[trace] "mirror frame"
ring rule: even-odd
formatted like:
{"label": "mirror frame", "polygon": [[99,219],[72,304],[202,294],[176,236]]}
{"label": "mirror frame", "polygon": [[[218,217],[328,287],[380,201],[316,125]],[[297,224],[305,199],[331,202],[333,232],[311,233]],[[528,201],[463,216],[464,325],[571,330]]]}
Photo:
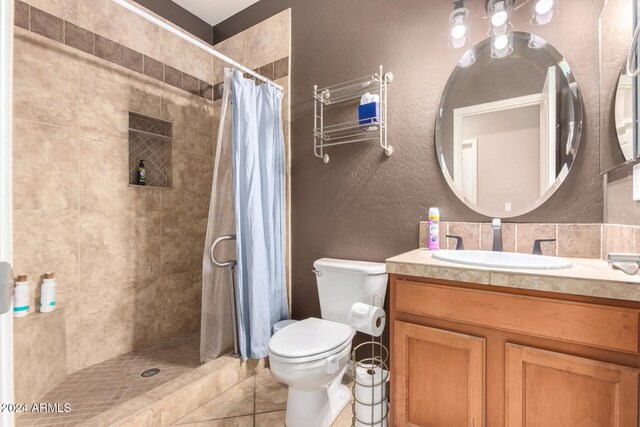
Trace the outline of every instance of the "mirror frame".
{"label": "mirror frame", "polygon": [[[442,120],[447,93],[453,88],[453,78],[456,72],[462,67],[459,62],[451,73],[442,93],[436,116],[435,133],[435,140],[436,154],[441,172],[450,188],[465,205],[476,212],[489,217],[498,218],[512,218],[526,214],[542,206],[560,187],[568,175],[575,162],[582,136],[583,116],[582,95],[572,72],[566,60],[558,50],[545,40],[534,34],[526,32],[515,31],[511,33],[515,39],[530,41],[532,36],[536,37],[536,41],[544,40],[546,44],[543,48],[547,51],[567,80],[574,111],[573,121],[565,125],[570,127],[567,145],[567,153],[573,160],[565,174],[563,168],[550,188],[535,201],[524,208],[510,212],[498,212],[485,209],[469,201],[456,186],[452,175],[448,170],[444,157],[442,135]],[[463,54],[462,59],[471,51],[475,52],[480,46],[490,51],[491,37],[481,41]]]}

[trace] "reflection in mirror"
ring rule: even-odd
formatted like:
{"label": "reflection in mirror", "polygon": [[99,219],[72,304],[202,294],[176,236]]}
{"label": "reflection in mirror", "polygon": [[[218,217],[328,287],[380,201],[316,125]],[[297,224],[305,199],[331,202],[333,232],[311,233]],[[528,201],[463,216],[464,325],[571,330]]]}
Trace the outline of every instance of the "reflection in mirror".
{"label": "reflection in mirror", "polygon": [[633,79],[625,73],[626,67],[626,62],[620,75],[616,89],[615,100],[615,126],[619,145],[626,162],[633,159]]}
{"label": "reflection in mirror", "polygon": [[445,177],[454,191],[468,206],[485,215],[497,217],[510,217],[526,213],[542,204],[558,187],[567,175],[574,161],[581,135],[582,117],[579,91],[567,63],[557,51],[540,37],[527,33],[515,32],[511,34],[511,51],[503,57],[495,57],[490,38],[481,42],[463,56],[449,79],[442,97],[436,125],[436,145],[439,161]]}

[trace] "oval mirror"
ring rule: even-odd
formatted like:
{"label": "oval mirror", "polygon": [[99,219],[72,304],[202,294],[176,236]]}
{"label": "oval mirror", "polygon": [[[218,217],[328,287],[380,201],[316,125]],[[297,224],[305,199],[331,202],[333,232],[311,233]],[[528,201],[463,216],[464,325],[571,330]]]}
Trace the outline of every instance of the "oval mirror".
{"label": "oval mirror", "polygon": [[514,32],[500,37],[485,39],[464,54],[448,80],[441,99],[436,121],[436,148],[440,167],[451,188],[466,205],[478,212],[491,217],[511,217],[524,214],[538,207],[554,193],[566,177],[575,159],[581,137],[582,121],[582,108],[579,90],[568,64],[559,52],[540,37],[526,32]]}
{"label": "oval mirror", "polygon": [[619,77],[615,95],[615,108],[614,108],[616,132],[619,146],[626,162],[633,159],[633,79],[626,74],[626,62]]}

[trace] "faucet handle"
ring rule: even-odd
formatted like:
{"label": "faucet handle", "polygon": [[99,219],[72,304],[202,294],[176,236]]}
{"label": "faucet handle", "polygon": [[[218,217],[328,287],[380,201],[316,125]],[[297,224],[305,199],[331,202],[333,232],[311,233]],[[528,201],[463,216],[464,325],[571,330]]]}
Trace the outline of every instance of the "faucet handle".
{"label": "faucet handle", "polygon": [[554,239],[536,239],[534,242],[532,253],[534,255],[543,255],[541,247],[541,243],[546,242],[554,242],[556,241],[555,237]]}
{"label": "faucet handle", "polygon": [[463,240],[461,236],[447,234],[446,237],[448,238],[455,239],[456,241],[456,250],[464,250]]}

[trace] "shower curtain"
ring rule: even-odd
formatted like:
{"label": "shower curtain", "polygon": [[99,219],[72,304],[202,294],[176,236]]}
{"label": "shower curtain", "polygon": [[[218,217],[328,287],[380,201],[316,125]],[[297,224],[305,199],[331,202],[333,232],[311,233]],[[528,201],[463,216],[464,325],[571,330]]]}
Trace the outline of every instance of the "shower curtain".
{"label": "shower curtain", "polygon": [[[205,363],[229,352],[233,347],[232,308],[230,301],[231,296],[230,292],[229,273],[227,269],[214,266],[210,258],[210,249],[213,242],[218,236],[235,234],[235,215],[232,177],[231,112],[229,108],[229,95],[230,75],[225,75],[224,84],[224,92],[220,109],[220,122],[218,131],[208,223],[203,260],[202,293],[201,338],[201,362]],[[216,258],[223,261],[236,259],[235,248],[233,242],[223,242],[216,251]]]}
{"label": "shower curtain", "polygon": [[226,353],[233,345],[228,269],[214,266],[209,258],[209,250],[212,242],[221,235],[236,235],[235,253],[232,243],[222,243],[215,256],[221,260],[236,259],[236,301],[239,350],[242,359],[267,357],[268,345],[274,323],[288,317],[284,261],[285,222],[284,216],[285,198],[284,142],[281,118],[282,92],[267,84],[256,86],[253,80],[244,79],[241,72],[225,69],[224,95],[222,101],[209,219],[203,263],[203,298],[201,358],[204,363]]}
{"label": "shower curtain", "polygon": [[288,317],[284,262],[284,221],[285,197],[284,142],[281,115],[282,92],[270,85],[264,84],[256,86],[253,80],[245,79],[240,71],[233,71],[231,75],[233,118],[233,169],[235,200],[236,234],[238,314],[239,322],[239,345],[242,358],[262,358],[268,356],[268,345],[274,323]]}

